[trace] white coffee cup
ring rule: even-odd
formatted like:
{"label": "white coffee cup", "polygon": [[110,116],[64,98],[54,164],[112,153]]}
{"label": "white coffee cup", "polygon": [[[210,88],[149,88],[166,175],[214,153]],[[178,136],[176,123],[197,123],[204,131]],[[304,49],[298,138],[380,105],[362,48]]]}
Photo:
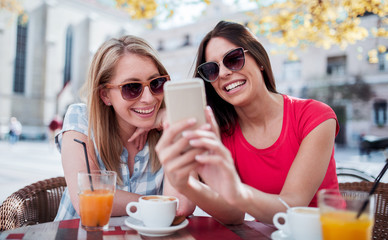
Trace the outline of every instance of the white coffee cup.
{"label": "white coffee cup", "polygon": [[[127,204],[126,209],[127,214],[132,217],[142,221],[145,226],[154,228],[169,227],[172,223],[175,217],[178,204],[178,199],[172,196],[154,195],[140,197],[138,202],[131,202]],[[135,211],[131,211],[133,207],[137,208]]]}
{"label": "white coffee cup", "polygon": [[[287,235],[292,237],[296,240],[322,240],[322,234],[320,220],[319,209],[311,207],[292,207],[287,210],[287,213],[281,212],[275,214],[273,218],[273,222],[276,227],[281,230]],[[279,221],[279,219],[283,219],[285,223],[281,224]]]}

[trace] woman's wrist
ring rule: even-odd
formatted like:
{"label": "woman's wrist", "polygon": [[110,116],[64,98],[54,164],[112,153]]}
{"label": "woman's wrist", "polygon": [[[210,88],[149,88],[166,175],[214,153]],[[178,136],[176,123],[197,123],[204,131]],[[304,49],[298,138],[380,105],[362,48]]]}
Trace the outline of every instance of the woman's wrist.
{"label": "woman's wrist", "polygon": [[237,193],[234,198],[229,199],[225,199],[229,202],[229,204],[238,208],[242,211],[245,212],[247,211],[246,206],[249,206],[251,203],[253,199],[253,194],[249,187],[243,183],[240,183]]}

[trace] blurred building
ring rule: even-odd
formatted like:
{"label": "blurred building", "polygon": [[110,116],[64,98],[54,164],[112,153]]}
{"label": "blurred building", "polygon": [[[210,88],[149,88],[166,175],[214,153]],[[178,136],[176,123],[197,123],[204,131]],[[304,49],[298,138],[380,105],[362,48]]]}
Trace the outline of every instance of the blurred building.
{"label": "blurred building", "polygon": [[[25,25],[19,24],[15,17],[9,22],[10,16],[0,16],[0,97],[0,126],[6,126],[10,117],[15,115],[30,132],[45,133],[49,122],[56,113],[63,115],[69,103],[79,101],[78,92],[86,77],[89,63],[93,54],[101,43],[108,38],[126,34],[134,34],[145,38],[159,51],[162,61],[175,81],[193,76],[196,51],[201,39],[221,19],[235,21],[246,24],[249,17],[243,12],[236,12],[236,6],[225,5],[221,0],[213,0],[198,20],[191,24],[167,29],[146,29],[141,22],[130,20],[126,14],[113,8],[100,4],[98,0],[76,0],[54,1],[32,0],[25,1],[29,20]],[[387,110],[388,92],[388,51],[378,51],[372,56],[368,53],[379,46],[388,46],[388,39],[378,39],[370,37],[344,49],[333,47],[327,50],[313,47],[295,52],[292,59],[286,54],[273,54],[279,47],[260,37],[258,37],[270,55],[277,86],[279,92],[302,98],[315,98],[328,104],[336,111],[342,129],[336,140],[339,145],[357,146],[360,135],[388,136]],[[373,15],[362,17],[362,24],[370,28],[377,26],[377,17]]]}
{"label": "blurred building", "polygon": [[[336,140],[337,146],[349,146],[354,147],[358,146],[361,135],[372,135],[382,137],[388,137],[388,115],[387,111],[388,91],[388,51],[384,49],[384,45],[388,50],[388,39],[377,38],[371,36],[344,49],[333,47],[329,49],[317,48],[312,46],[304,50],[294,51],[292,59],[287,52],[279,53],[279,47],[271,43],[263,37],[258,37],[270,56],[278,92],[302,98],[313,98],[324,102],[331,106],[336,112],[341,128]],[[152,42],[159,51],[163,62],[174,79],[182,79],[193,76],[197,48],[201,40],[209,30],[213,28],[219,20],[231,20],[244,24],[248,24],[248,16],[243,12],[236,13],[233,8],[223,5],[221,1],[214,1],[199,20],[192,24],[165,30],[154,30],[146,33],[145,38]],[[378,26],[378,18],[374,15],[368,15],[362,18],[362,25],[369,29]],[[379,45],[383,50],[378,51]]]}
{"label": "blurred building", "polygon": [[125,33],[136,34],[143,29],[137,22],[129,21],[129,16],[123,12],[103,4],[96,0],[30,0],[22,2],[28,17],[28,22],[23,22],[20,17],[3,10],[0,15],[0,110],[0,139],[7,131],[6,127],[11,116],[17,117],[24,125],[22,138],[44,138],[48,130],[48,125],[56,114],[62,116],[65,112],[67,105],[73,102],[79,101],[78,92],[87,75],[88,67],[92,56],[102,42],[111,37],[121,36]]}

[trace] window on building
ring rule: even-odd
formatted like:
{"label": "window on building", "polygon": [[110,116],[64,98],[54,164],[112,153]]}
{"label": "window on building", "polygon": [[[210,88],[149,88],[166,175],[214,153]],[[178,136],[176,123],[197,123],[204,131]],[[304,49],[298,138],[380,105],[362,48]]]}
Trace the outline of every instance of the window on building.
{"label": "window on building", "polygon": [[71,70],[72,56],[73,38],[73,27],[71,26],[70,25],[67,29],[66,36],[65,57],[64,76],[64,83],[63,81],[64,87],[70,80],[71,82]]}
{"label": "window on building", "polygon": [[387,124],[387,101],[385,100],[376,100],[374,103],[374,118],[375,124],[379,126],[383,126]]}
{"label": "window on building", "polygon": [[19,93],[23,94],[25,90],[25,85],[26,65],[27,43],[28,22],[23,22],[22,17],[23,16],[19,16],[18,19],[17,33],[16,54],[15,62],[14,67],[14,75],[13,90],[15,93]]}
{"label": "window on building", "polygon": [[384,51],[386,52],[380,53],[378,54],[379,70],[384,72],[388,72],[388,51]]}
{"label": "window on building", "polygon": [[300,80],[301,76],[301,62],[299,61],[285,61],[283,64],[283,77],[284,81],[296,81]]}
{"label": "window on building", "polygon": [[335,57],[329,57],[327,63],[327,74],[333,76],[344,76],[346,73],[346,56],[339,56]]}

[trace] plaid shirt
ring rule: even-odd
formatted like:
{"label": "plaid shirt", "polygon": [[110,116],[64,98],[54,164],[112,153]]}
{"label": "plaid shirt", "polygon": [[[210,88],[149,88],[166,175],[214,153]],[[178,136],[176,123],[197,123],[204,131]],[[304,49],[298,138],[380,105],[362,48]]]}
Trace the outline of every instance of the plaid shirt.
{"label": "plaid shirt", "polygon": [[[152,173],[151,166],[149,159],[149,147],[147,143],[141,151],[136,154],[134,165],[134,171],[131,177],[130,174],[127,162],[128,158],[128,151],[124,148],[120,157],[121,161],[120,173],[121,173],[123,180],[123,185],[117,185],[117,189],[139,194],[142,195],[148,195],[163,194],[163,172],[162,168],[155,173]],[[56,143],[60,152],[61,148],[63,133],[71,130],[79,132],[88,136],[88,129],[87,108],[85,104],[71,104],[69,107],[64,120],[62,130],[56,137]],[[79,217],[74,208],[70,199],[68,189],[66,188],[61,200],[57,215],[54,221],[66,220],[68,219],[79,218]],[[95,150],[100,169],[106,169],[96,148],[95,146]],[[94,139],[93,138],[94,146],[95,144]]]}

